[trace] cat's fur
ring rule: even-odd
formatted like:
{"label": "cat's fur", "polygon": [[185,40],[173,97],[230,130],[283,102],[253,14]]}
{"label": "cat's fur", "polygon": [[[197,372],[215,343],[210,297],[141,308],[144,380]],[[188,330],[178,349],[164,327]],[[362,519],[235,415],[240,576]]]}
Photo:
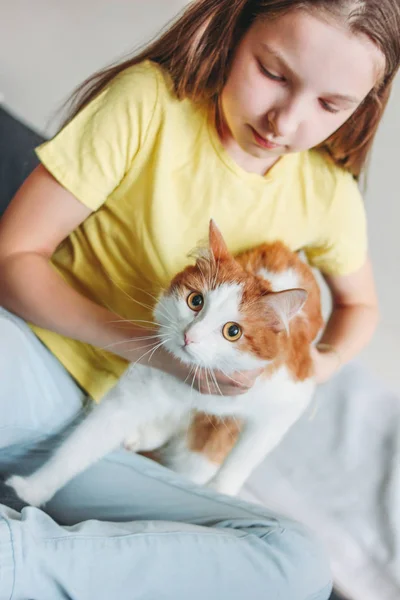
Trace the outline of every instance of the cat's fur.
{"label": "cat's fur", "polygon": [[[12,476],[7,482],[24,501],[37,506],[46,502],[73,477],[112,450],[123,444],[138,452],[157,451],[159,461],[200,484],[207,484],[224,493],[236,494],[251,472],[276,445],[309,404],[314,390],[310,347],[322,324],[319,289],[310,268],[281,243],[265,245],[233,258],[215,224],[211,221],[208,252],[174,278],[168,290],[162,294],[154,310],[154,317],[159,326],[159,337],[168,351],[190,366],[207,368],[211,378],[215,369],[231,376],[236,372],[263,367],[264,371],[250,390],[240,396],[204,395],[172,376],[143,364],[131,365],[116,385],[61,445],[50,460],[38,471],[27,477]],[[239,325],[243,335],[236,341],[227,340],[223,333],[226,323]],[[202,296],[204,304],[197,312],[189,305],[191,292]]]}

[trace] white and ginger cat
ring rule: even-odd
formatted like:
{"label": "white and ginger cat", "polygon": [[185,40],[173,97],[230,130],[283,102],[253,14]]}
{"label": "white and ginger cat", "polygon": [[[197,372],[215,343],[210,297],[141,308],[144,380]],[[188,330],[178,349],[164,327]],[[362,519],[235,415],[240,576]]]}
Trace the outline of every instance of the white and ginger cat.
{"label": "white and ginger cat", "polygon": [[209,235],[209,250],[174,278],[168,290],[161,295],[154,310],[154,318],[158,325],[159,340],[169,352],[194,369],[200,367],[212,374],[215,369],[233,377],[235,372],[264,368],[253,387],[242,395],[232,397],[202,394],[170,375],[144,364],[130,365],[116,385],[63,442],[45,465],[28,477],[12,476],[7,482],[25,502],[37,506],[44,504],[72,478],[111,451],[124,444],[136,452],[156,451],[157,460],[199,484],[206,484],[223,493],[236,494],[252,471],[277,444],[310,403],[315,388],[310,348],[322,324],[319,288],[310,268],[280,242],[261,246],[235,257],[230,254],[218,228],[211,221]]}

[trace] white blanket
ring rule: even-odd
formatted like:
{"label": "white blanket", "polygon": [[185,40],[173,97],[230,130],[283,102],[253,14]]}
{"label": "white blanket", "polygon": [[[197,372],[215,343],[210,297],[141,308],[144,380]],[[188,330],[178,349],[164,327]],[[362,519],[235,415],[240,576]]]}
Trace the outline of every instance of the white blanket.
{"label": "white blanket", "polygon": [[255,500],[301,521],[315,530],[325,544],[331,557],[335,582],[339,589],[355,600],[400,600],[400,399],[391,394],[360,365],[354,362],[343,369],[337,377],[321,388],[311,409],[296,425],[281,444],[254,473],[246,485],[242,496]]}

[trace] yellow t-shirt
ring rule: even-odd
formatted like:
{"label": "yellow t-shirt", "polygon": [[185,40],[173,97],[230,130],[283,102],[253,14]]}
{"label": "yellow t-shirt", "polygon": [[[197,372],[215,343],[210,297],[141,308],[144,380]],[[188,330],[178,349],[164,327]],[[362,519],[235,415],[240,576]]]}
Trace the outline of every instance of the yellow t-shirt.
{"label": "yellow t-shirt", "polygon": [[[282,240],[293,250],[304,250],[311,264],[327,273],[345,274],[360,268],[366,257],[366,229],[364,208],[356,183],[349,174],[336,167],[316,151],[311,151],[284,156],[265,176],[245,172],[229,156],[222,146],[205,109],[187,100],[180,101],[175,96],[169,76],[156,64],[145,62],[124,71],[66,127],[52,140],[36,150],[40,160],[56,179],[80,201],[95,212],[57,248],[51,261],[67,282],[86,296],[127,319],[150,319],[151,311],[144,306],[154,303],[148,293],[155,295],[188,263],[187,255],[200,242],[207,238],[209,218],[215,218],[233,254],[267,241]],[[33,326],[36,333],[92,398],[100,399],[127,367],[127,362],[110,353]]]}

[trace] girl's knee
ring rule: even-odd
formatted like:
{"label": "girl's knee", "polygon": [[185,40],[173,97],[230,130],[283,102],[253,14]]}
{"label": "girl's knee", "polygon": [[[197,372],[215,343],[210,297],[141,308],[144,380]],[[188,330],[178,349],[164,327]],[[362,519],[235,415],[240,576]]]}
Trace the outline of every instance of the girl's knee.
{"label": "girl's knee", "polygon": [[283,518],[279,528],[272,532],[268,529],[267,534],[263,538],[269,548],[273,547],[273,556],[279,562],[283,588],[281,597],[293,600],[326,600],[330,597],[332,589],[332,580],[328,558],[322,544],[310,531],[300,524]]}
{"label": "girl's knee", "polygon": [[74,418],[81,408],[83,399],[83,394],[56,360],[39,341],[23,321],[0,309],[0,446],[4,448],[46,434],[54,433]]}

